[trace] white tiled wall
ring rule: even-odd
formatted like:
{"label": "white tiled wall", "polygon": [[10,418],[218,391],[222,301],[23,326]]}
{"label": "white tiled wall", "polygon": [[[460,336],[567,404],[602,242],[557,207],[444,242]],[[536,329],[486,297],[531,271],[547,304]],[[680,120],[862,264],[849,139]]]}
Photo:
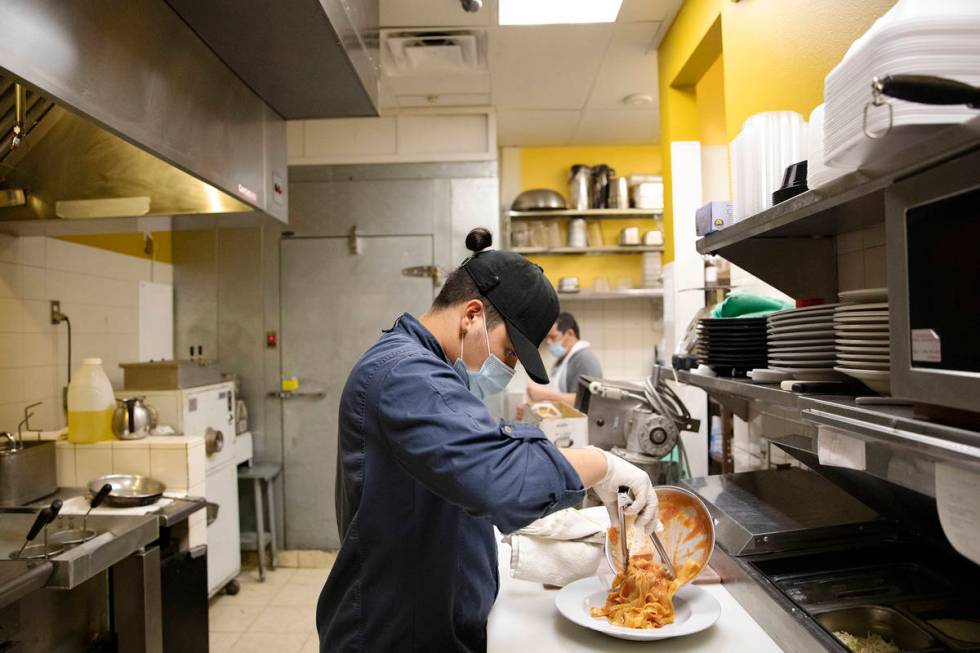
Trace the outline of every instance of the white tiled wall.
{"label": "white tiled wall", "polygon": [[112,473],[146,475],[163,482],[170,491],[187,491],[191,494],[203,495],[206,476],[206,453],[204,439],[200,436],[150,436],[141,440],[129,441],[116,440],[77,445],[63,440],[58,440],[56,451],[58,485],[68,487],[81,486],[94,478]]}
{"label": "white tiled wall", "polygon": [[[641,379],[650,375],[654,361],[654,347],[660,342],[663,328],[662,313],[662,304],[660,300],[639,299],[598,301],[592,300],[578,301],[562,297],[561,311],[571,312],[579,323],[582,339],[587,340],[602,363],[604,376],[610,379]],[[549,368],[554,361],[546,354],[545,363]]]}
{"label": "white tiled wall", "polygon": [[840,291],[883,287],[887,286],[886,265],[885,228],[883,223],[866,229],[837,235],[838,286]]}
{"label": "white tiled wall", "polygon": [[31,422],[32,427],[53,430],[65,426],[65,417],[61,407],[61,393],[67,377],[67,330],[64,324],[55,326],[50,323],[49,300],[60,299],[62,311],[71,319],[73,331],[72,369],[85,357],[101,357],[108,375],[115,385],[121,385],[122,371],[117,364],[138,358],[138,285],[141,280],[172,284],[172,266],[42,236],[17,237],[0,233],[0,430],[15,431],[26,404],[43,401]]}

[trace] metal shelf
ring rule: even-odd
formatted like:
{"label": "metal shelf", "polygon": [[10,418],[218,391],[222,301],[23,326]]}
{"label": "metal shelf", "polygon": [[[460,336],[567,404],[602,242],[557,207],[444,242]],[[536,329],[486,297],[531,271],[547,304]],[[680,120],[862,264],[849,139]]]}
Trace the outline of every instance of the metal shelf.
{"label": "metal shelf", "polygon": [[[980,116],[967,122],[938,131],[933,138],[884,158],[882,163],[849,173],[821,187],[804,193],[698,240],[696,245],[698,253],[719,255],[792,296],[835,298],[837,289],[835,236],[885,222],[885,191],[895,180],[980,147]],[[809,262],[805,267],[797,264],[802,260]]]}
{"label": "metal shelf", "polygon": [[661,298],[664,294],[663,288],[639,288],[637,289],[612,290],[605,292],[598,292],[585,290],[575,293],[559,292],[559,297],[565,301],[615,300],[616,299],[644,299]]}
{"label": "metal shelf", "polygon": [[634,217],[653,219],[662,218],[663,210],[631,208],[629,209],[592,209],[582,210],[566,209],[531,211],[508,211],[507,215],[513,220],[530,220],[551,219],[567,217],[580,217],[592,219],[620,219]]}
{"label": "metal shelf", "polygon": [[585,255],[608,254],[639,254],[651,252],[663,252],[663,246],[652,246],[639,245],[635,246],[612,246],[590,247],[558,247],[554,248],[538,247],[514,247],[511,251],[525,255]]}
{"label": "metal shelf", "polygon": [[[679,382],[701,388],[717,399],[734,413],[743,419],[748,419],[748,402],[755,400],[791,408],[798,408],[800,394],[782,390],[778,385],[755,383],[749,380],[720,377],[710,377],[677,369],[676,376]],[[664,368],[662,372],[668,380],[675,374],[674,370]]]}
{"label": "metal shelf", "polygon": [[[903,449],[918,457],[934,461],[944,461],[973,466],[980,469],[980,432],[945,425],[915,417],[912,406],[894,405],[860,405],[851,397],[832,395],[806,395],[782,390],[777,385],[756,383],[746,380],[718,377],[709,377],[678,370],[676,376],[679,382],[701,388],[740,417],[747,420],[749,402],[756,401],[798,410],[801,420],[846,431],[867,440]],[[796,436],[800,443],[797,448],[816,454],[816,443],[807,438]],[[664,369],[665,378],[671,379],[674,370]]]}
{"label": "metal shelf", "polygon": [[973,466],[980,470],[980,433],[917,418],[911,406],[871,406],[857,405],[852,398],[832,397],[805,397],[800,400],[801,417],[810,422],[846,431],[868,440],[886,443],[913,453],[918,458]]}

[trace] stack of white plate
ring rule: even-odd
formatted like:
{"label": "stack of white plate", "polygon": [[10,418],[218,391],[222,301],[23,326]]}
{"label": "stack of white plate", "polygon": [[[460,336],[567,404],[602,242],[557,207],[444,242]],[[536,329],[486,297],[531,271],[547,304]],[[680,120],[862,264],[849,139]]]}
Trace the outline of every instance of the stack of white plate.
{"label": "stack of white plate", "polygon": [[797,379],[816,381],[838,380],[844,377],[834,369],[837,364],[835,350],[834,313],[836,304],[791,309],[771,314],[768,318],[768,369],[784,372]]}
{"label": "stack of white plate", "polygon": [[976,111],[964,105],[927,105],[888,98],[891,109],[882,106],[868,109],[867,126],[872,133],[884,134],[891,123],[892,129],[883,139],[871,140],[864,133],[865,108],[872,99],[871,86],[873,77],[900,74],[935,75],[975,85],[980,84],[980,40],[976,37],[980,29],[980,3],[976,0],[901,0],[856,41],[825,80],[824,161],[837,167],[846,165],[856,167],[868,161],[885,157],[926,138],[945,125],[965,122],[976,115]]}
{"label": "stack of white plate", "polygon": [[836,370],[857,379],[876,392],[883,394],[890,394],[890,329],[886,289],[870,289],[841,293],[841,299],[847,302],[837,306],[833,315],[836,353]]}

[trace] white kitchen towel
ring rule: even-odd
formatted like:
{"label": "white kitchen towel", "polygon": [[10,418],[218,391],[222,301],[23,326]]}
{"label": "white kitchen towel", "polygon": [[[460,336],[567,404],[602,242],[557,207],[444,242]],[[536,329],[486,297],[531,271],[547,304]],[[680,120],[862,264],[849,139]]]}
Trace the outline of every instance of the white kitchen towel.
{"label": "white kitchen towel", "polygon": [[596,575],[598,567],[604,560],[605,531],[608,525],[608,517],[604,507],[581,510],[569,509],[556,512],[504,537],[503,541],[511,546],[511,576],[517,579],[562,586],[582,578]]}

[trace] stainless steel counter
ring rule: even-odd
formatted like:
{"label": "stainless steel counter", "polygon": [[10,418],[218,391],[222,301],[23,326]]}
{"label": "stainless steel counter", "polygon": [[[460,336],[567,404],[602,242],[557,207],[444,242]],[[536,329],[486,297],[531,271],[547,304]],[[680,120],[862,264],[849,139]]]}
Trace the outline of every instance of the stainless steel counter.
{"label": "stainless steel counter", "polygon": [[924,509],[912,503],[904,504],[905,514],[886,518],[813,471],[786,469],[707,477],[683,482],[706,501],[716,524],[717,544],[710,564],[721,575],[726,589],[784,650],[800,653],[823,650],[842,653],[845,649],[830,633],[839,628],[858,634],[874,630],[904,650],[953,651],[980,650],[976,643],[960,643],[934,625],[937,619],[980,621],[980,607],[971,599],[980,580],[980,568],[955,553],[934,526],[913,518],[914,511]]}
{"label": "stainless steel counter", "polygon": [[54,565],[47,561],[7,560],[0,560],[0,609],[45,586],[54,569]]}

